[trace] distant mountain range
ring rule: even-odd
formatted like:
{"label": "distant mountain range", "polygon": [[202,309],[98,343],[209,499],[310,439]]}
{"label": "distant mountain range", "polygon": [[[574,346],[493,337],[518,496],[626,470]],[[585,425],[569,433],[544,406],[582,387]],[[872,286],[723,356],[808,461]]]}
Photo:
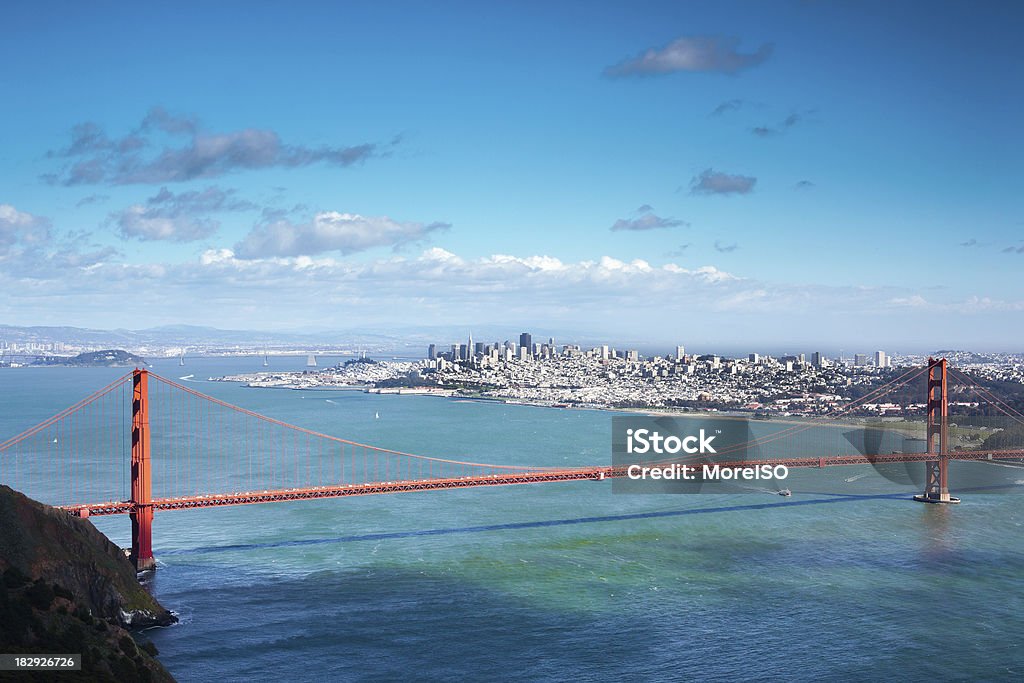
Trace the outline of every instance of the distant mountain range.
{"label": "distant mountain range", "polygon": [[58,343],[96,347],[136,349],[147,347],[174,347],[290,346],[307,347],[354,345],[393,346],[402,344],[396,337],[367,333],[343,332],[298,333],[245,330],[224,330],[211,327],[184,325],[170,325],[138,330],[117,329],[103,330],[65,326],[35,326],[27,327],[0,325],[0,340],[10,345],[31,343],[48,344]]}
{"label": "distant mountain range", "polygon": [[[225,348],[235,347],[304,348],[338,347],[365,348],[379,352],[403,352],[411,349],[420,355],[431,342],[443,346],[456,342],[465,342],[471,333],[475,341],[491,342],[508,340],[517,341],[521,332],[530,331],[534,340],[545,342],[553,336],[557,343],[601,344],[610,342],[592,335],[562,332],[536,328],[527,330],[510,327],[483,326],[477,327],[444,325],[409,328],[400,327],[369,330],[336,330],[305,332],[282,332],[251,330],[227,330],[204,326],[182,325],[167,325],[138,330],[117,329],[104,330],[66,326],[22,326],[0,325],[0,342],[23,345],[29,343],[48,344],[59,343],[97,348],[119,348],[137,351],[148,347]],[[623,347],[642,347],[650,344],[618,340]]]}
{"label": "distant mountain range", "polygon": [[[236,348],[280,350],[285,349],[313,352],[322,349],[337,349],[365,350],[376,354],[423,355],[428,344],[435,343],[442,349],[453,343],[464,343],[472,333],[473,340],[488,343],[510,340],[518,343],[520,332],[529,332],[535,342],[546,342],[552,337],[557,344],[579,344],[586,348],[607,344],[619,349],[637,349],[644,355],[674,353],[676,343],[685,344],[688,352],[744,355],[751,351],[784,355],[796,352],[822,351],[833,357],[837,356],[836,349],[814,347],[813,343],[775,348],[761,348],[754,342],[691,345],[686,339],[677,340],[640,339],[630,336],[609,338],[586,331],[527,326],[479,325],[390,326],[386,327],[291,331],[233,330],[182,324],[166,325],[136,330],[121,329],[105,330],[67,326],[16,326],[0,324],[0,345],[50,344],[57,343],[94,349],[124,349],[144,355],[156,349],[185,349],[201,352]],[[966,351],[936,351],[934,355],[949,355],[963,361],[974,358],[978,361],[998,354],[976,354]]]}

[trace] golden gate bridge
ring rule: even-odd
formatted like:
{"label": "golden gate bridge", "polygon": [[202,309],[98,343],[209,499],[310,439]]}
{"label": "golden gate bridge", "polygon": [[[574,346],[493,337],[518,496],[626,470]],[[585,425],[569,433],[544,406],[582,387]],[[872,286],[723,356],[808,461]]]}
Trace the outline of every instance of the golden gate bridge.
{"label": "golden gate bridge", "polygon": [[[368,495],[587,480],[596,481],[626,476],[627,465],[596,465],[569,467],[493,464],[427,456],[364,444],[291,424],[212,397],[144,369],[135,369],[48,419],[0,443],[0,481],[26,484],[33,496],[80,517],[128,514],[132,526],[130,559],[139,571],[155,568],[152,533],[154,512]],[[949,461],[1003,461],[1024,459],[1024,449],[966,450],[950,448],[948,413],[948,385],[951,375],[1004,415],[1024,425],[1024,415],[948,365],[946,359],[930,359],[926,367],[913,368],[840,409],[829,417],[848,415],[857,408],[926,375],[926,449],[921,453],[794,455],[790,446],[796,436],[822,425],[812,422],[794,424],[769,435],[720,450],[714,464],[723,469],[783,465],[790,469],[925,462],[925,489],[914,499],[931,503],[957,503],[949,491]],[[773,445],[781,455],[750,459],[748,447]],[[674,463],[695,462],[697,455],[672,457]]]}

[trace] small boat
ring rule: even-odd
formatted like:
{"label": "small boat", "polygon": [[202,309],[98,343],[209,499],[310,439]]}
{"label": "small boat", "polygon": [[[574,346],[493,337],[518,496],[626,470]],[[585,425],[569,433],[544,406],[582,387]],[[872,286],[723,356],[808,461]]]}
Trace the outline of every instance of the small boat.
{"label": "small boat", "polygon": [[380,417],[379,412],[375,412],[375,419],[380,419]]}
{"label": "small boat", "polygon": [[787,487],[787,489],[783,489],[779,491],[778,490],[778,495],[785,497],[789,497],[793,494],[792,493]]}

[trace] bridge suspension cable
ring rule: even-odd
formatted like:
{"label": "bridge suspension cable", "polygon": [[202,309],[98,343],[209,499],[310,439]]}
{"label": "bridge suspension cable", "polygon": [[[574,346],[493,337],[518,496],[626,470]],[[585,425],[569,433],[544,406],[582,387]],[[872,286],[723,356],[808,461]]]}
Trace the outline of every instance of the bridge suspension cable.
{"label": "bridge suspension cable", "polygon": [[[877,387],[860,398],[850,401],[834,413],[830,413],[828,417],[834,419],[845,416],[863,405],[911,382],[925,374],[928,370],[927,365],[919,368],[912,368],[895,378]],[[808,431],[822,426],[821,422],[803,422],[780,430],[764,436],[722,448],[716,452],[720,455],[739,452],[755,448],[782,440],[791,438]],[[645,462],[652,464],[657,464],[671,462],[693,462],[702,458],[700,454],[674,456]]]}
{"label": "bridge suspension cable", "polygon": [[200,399],[249,417],[312,437],[359,448],[371,449],[377,452],[398,456],[453,465],[458,465],[516,471],[558,469],[553,467],[502,465],[449,459],[420,455],[362,443],[327,434],[285,422],[227,402],[197,391],[154,373],[150,373],[151,378]]}
{"label": "bridge suspension cable", "polygon": [[128,373],[76,403],[30,428],[0,443],[0,452],[7,450],[86,407],[127,384],[131,377],[131,373]]}
{"label": "bridge suspension cable", "polygon": [[1024,424],[1024,414],[1014,408],[982,386],[974,379],[965,373],[951,368],[950,373],[953,377],[958,377],[974,394],[994,407],[1003,414],[1009,417],[1020,424]]}

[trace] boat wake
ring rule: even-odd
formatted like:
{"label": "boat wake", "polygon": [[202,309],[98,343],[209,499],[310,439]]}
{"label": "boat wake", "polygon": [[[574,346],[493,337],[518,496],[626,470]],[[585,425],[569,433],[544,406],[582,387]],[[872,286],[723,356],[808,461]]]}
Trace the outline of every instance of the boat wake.
{"label": "boat wake", "polygon": [[778,495],[778,490],[763,487],[747,486],[739,486],[740,489],[747,491],[760,493],[764,493],[774,495]]}
{"label": "boat wake", "polygon": [[982,460],[981,463],[993,466],[1000,467],[1016,469],[1021,469],[1022,465],[1019,463],[1006,462],[1002,462],[986,461]]}

